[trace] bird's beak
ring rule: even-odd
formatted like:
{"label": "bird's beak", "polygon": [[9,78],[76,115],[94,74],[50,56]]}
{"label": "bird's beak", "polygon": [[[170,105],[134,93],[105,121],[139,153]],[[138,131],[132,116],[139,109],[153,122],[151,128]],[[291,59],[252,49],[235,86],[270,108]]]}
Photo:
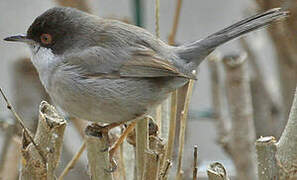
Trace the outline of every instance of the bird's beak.
{"label": "bird's beak", "polygon": [[27,36],[21,35],[15,35],[17,36],[12,36],[4,38],[5,41],[21,42],[23,42],[27,43],[32,42],[32,40],[27,38]]}

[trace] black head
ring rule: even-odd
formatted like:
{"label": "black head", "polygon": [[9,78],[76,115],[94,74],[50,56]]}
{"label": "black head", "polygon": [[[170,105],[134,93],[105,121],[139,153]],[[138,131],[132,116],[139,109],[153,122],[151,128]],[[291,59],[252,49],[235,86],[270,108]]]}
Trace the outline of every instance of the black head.
{"label": "black head", "polygon": [[[89,15],[81,11],[72,8],[66,7],[56,7],[48,10],[34,20],[34,21],[29,28],[26,36],[14,36],[4,39],[10,41],[28,41],[32,40],[38,43],[43,47],[50,48],[54,54],[62,54],[66,50],[76,45],[77,47],[77,43],[81,39],[82,35],[86,33],[86,29],[85,25],[89,16]],[[79,44],[84,44],[83,42]]]}

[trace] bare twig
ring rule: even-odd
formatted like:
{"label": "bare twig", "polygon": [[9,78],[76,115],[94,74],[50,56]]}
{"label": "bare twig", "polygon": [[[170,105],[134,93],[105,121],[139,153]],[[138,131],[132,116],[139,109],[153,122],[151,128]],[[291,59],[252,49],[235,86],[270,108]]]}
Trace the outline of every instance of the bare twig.
{"label": "bare twig", "polygon": [[42,158],[31,141],[28,142],[27,135],[28,134],[24,134],[23,138],[22,151],[23,160],[22,161],[22,172],[21,176],[23,180],[31,179],[29,180],[40,179],[55,179],[55,170],[59,163],[62,148],[65,126],[66,128],[66,121],[61,117],[58,114],[54,107],[43,101],[40,106],[39,113],[39,121],[36,134],[34,140],[38,145],[44,154],[46,158],[46,164],[44,164]]}
{"label": "bare twig", "polygon": [[217,162],[213,163],[212,163],[207,170],[207,175],[208,173],[209,180],[229,180],[229,177],[228,179],[227,173],[223,165]]}
{"label": "bare twig", "polygon": [[84,151],[86,147],[86,145],[85,140],[76,154],[75,154],[71,160],[67,165],[65,169],[63,171],[58,179],[59,180],[63,180],[64,178],[68,173],[75,165]]}
{"label": "bare twig", "polygon": [[259,180],[275,180],[279,179],[278,174],[278,170],[276,158],[276,150],[277,152],[276,145],[276,141],[274,137],[270,136],[268,137],[263,137],[259,138],[256,142],[256,146],[258,163],[258,176]]}
{"label": "bare twig", "polygon": [[[163,177],[162,175],[161,178],[166,179],[168,178],[167,174],[169,173],[169,166],[173,165],[168,163],[169,162],[171,163],[173,151],[174,144],[175,138],[176,126],[177,106],[178,103],[177,100],[178,89],[171,94],[171,105],[170,110],[171,108],[170,116],[170,120],[169,129],[168,138],[165,156],[164,158],[163,165],[161,166],[164,172],[165,172]],[[181,6],[182,4],[182,0],[177,0],[177,1],[173,23],[173,25],[171,29],[171,31],[168,38],[168,42],[170,45],[174,45],[175,43],[175,38],[178,26],[179,19],[180,15]]]}
{"label": "bare twig", "polygon": [[111,171],[113,171],[115,167],[115,164],[111,164],[110,162],[109,151],[108,152],[109,146],[109,138],[108,133],[99,131],[102,129],[97,130],[96,126],[94,126],[90,125],[86,127],[85,134],[85,139],[87,147],[87,154],[90,173],[91,179],[94,180],[113,180],[113,177]]}
{"label": "bare twig", "polygon": [[196,144],[194,147],[194,155],[193,170],[193,180],[197,180],[198,174],[198,148]]}
{"label": "bare twig", "polygon": [[185,98],[185,101],[183,109],[181,113],[180,131],[179,138],[179,149],[178,158],[177,171],[176,176],[178,180],[182,178],[182,160],[184,147],[184,143],[186,126],[188,110],[189,106],[190,98],[192,94],[192,92],[194,81],[192,80],[191,79],[187,85],[187,90]]}
{"label": "bare twig", "polygon": [[292,178],[292,176],[297,179],[297,167],[296,169],[297,161],[297,90],[296,88],[295,95],[295,96],[291,109],[288,122],[284,131],[282,134],[280,139],[277,145],[277,158],[281,167],[282,173],[283,173],[287,176]]}
{"label": "bare twig", "polygon": [[20,117],[16,112],[13,107],[8,100],[1,87],[0,90],[1,94],[5,101],[7,105],[7,107],[12,113],[15,116],[16,120],[17,120],[24,131],[26,135],[35,147],[39,154],[42,158],[43,163],[46,164],[46,159],[42,151],[38,145],[37,145],[33,139],[33,137],[32,137],[30,132],[25,126],[23,121]]}

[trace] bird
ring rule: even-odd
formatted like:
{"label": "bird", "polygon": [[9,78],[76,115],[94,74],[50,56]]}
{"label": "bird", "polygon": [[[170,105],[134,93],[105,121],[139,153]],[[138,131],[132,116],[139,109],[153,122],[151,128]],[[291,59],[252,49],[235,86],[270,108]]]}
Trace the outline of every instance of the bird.
{"label": "bird", "polygon": [[97,122],[106,123],[114,126],[123,123],[140,119],[149,114],[152,109],[166,99],[170,93],[183,86],[191,79],[197,79],[196,70],[203,60],[219,46],[235,38],[263,27],[288,16],[289,12],[280,8],[276,8],[254,15],[216,32],[202,39],[177,46],[170,46],[143,28],[115,20],[102,18],[68,7],[55,7],[49,9],[35,19],[24,35],[9,36],[3,40],[10,41],[25,42],[31,50],[31,60],[38,72],[42,83],[54,103],[66,113],[77,118],[97,123]]}

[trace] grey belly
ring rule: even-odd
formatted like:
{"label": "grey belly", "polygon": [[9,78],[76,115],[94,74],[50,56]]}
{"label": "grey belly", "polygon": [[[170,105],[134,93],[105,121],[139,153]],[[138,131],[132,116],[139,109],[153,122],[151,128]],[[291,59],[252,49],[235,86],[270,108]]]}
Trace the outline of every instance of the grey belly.
{"label": "grey belly", "polygon": [[150,111],[153,107],[161,102],[168,97],[169,93],[186,82],[188,80],[181,78],[134,78],[110,79],[82,79],[70,77],[70,78],[59,81],[53,83],[49,93],[55,103],[63,109],[67,113],[78,118],[84,119],[89,121],[109,123],[118,122],[123,122],[131,120],[144,115]]}

